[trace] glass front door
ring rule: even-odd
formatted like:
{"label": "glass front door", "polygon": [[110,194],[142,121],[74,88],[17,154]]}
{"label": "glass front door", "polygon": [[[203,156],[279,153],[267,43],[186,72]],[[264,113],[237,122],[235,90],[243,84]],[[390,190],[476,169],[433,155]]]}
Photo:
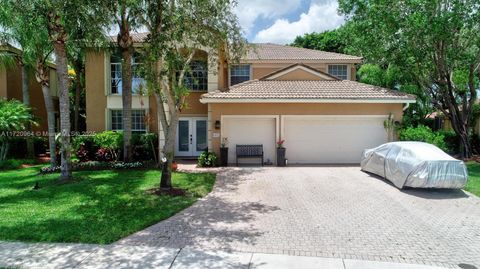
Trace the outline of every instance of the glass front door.
{"label": "glass front door", "polygon": [[199,156],[203,152],[207,149],[207,119],[205,118],[194,117],[184,118],[183,117],[179,119],[177,133],[175,152],[176,156],[193,157]]}

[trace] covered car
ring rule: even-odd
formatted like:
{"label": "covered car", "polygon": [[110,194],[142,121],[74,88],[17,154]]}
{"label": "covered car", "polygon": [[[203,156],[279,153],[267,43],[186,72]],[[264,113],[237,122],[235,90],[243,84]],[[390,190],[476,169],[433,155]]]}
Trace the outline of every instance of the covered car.
{"label": "covered car", "polygon": [[468,176],[466,167],[463,161],[458,160],[452,157],[437,147],[428,143],[418,142],[390,142],[372,149],[368,149],[363,152],[361,163],[361,170],[378,175],[390,181],[398,188],[408,187],[419,188],[449,188],[456,189],[463,188],[467,181]]}

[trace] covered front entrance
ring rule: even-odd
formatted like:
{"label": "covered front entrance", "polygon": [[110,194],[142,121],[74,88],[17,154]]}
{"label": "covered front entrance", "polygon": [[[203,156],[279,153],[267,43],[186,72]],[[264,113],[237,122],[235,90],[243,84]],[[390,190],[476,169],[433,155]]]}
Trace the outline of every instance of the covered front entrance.
{"label": "covered front entrance", "polygon": [[179,120],[178,125],[176,141],[175,148],[175,155],[179,157],[197,157],[203,152],[207,150],[207,117],[181,117]]}

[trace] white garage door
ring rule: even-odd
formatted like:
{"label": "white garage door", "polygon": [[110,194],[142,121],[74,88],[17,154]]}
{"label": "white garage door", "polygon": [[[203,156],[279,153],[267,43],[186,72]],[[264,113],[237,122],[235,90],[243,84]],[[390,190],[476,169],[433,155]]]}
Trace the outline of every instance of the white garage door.
{"label": "white garage door", "polygon": [[285,116],[284,121],[284,135],[286,151],[286,157],[290,164],[307,164],[322,163],[329,164],[333,163],[344,164],[360,163],[361,154],[364,149],[375,147],[383,143],[387,142],[387,134],[385,129],[383,123],[387,116],[294,116]]}
{"label": "white garage door", "polygon": [[[268,118],[246,117],[244,118],[240,117],[227,117],[222,120],[222,137],[228,138],[229,154],[229,163],[235,163],[236,159],[235,152],[236,145],[255,144],[262,144],[264,151],[264,160],[274,162],[275,160],[276,118]],[[240,159],[239,163],[259,163],[259,158],[255,159]]]}

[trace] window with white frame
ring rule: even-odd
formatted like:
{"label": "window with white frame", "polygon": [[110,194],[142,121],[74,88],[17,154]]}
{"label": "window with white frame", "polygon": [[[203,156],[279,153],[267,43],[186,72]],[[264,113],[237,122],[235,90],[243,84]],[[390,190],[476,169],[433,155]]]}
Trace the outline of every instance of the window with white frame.
{"label": "window with white frame", "polygon": [[[131,121],[132,132],[145,132],[146,130],[145,115],[145,110],[132,110],[131,113],[132,123]],[[123,130],[123,114],[122,110],[111,110],[111,130]]]}
{"label": "window with white frame", "polygon": [[246,64],[242,64],[244,65],[234,65],[230,66],[230,85],[232,86],[236,84],[250,80],[251,78],[250,69],[251,71],[250,65]]}
{"label": "window with white frame", "polygon": [[328,65],[328,73],[331,75],[343,80],[348,80],[348,66],[346,65]]}
{"label": "window with white frame", "polygon": [[207,91],[208,89],[208,67],[206,62],[202,61],[192,61],[190,64],[190,69],[185,75],[184,80],[185,86],[187,86],[190,90],[195,91]]}
{"label": "window with white frame", "polygon": [[[110,58],[111,87],[111,94],[121,94],[123,86],[122,79],[122,57],[118,54],[112,54]],[[139,69],[141,63],[140,63],[136,54],[132,55],[132,93],[139,93],[140,89],[145,85],[145,80],[141,77]]]}

